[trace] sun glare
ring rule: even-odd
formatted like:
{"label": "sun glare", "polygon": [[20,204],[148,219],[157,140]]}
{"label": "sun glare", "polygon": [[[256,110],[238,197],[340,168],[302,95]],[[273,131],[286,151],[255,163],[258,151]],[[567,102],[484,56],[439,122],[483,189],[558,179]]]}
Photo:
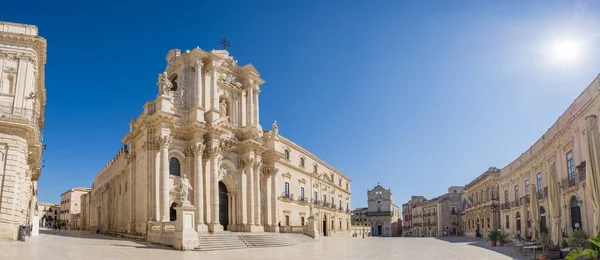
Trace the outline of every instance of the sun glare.
{"label": "sun glare", "polygon": [[556,42],[553,47],[553,56],[559,61],[567,62],[571,62],[577,60],[580,56],[582,50],[581,45],[578,41],[571,39],[567,39]]}

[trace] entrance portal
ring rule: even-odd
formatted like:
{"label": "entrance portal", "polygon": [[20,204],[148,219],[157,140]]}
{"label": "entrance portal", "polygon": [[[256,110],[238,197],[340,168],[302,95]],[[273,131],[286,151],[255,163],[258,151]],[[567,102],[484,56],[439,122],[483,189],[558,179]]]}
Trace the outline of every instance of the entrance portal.
{"label": "entrance portal", "polygon": [[219,221],[221,225],[222,225],[224,230],[228,230],[227,229],[229,222],[229,215],[228,208],[229,210],[228,199],[228,193],[226,185],[221,181],[220,180],[218,184],[219,192]]}
{"label": "entrance portal", "polygon": [[323,235],[326,236],[327,236],[327,220],[325,216],[323,218]]}
{"label": "entrance portal", "polygon": [[378,236],[382,236],[383,235],[382,231],[382,227],[383,226],[379,225],[377,227],[377,234]]}

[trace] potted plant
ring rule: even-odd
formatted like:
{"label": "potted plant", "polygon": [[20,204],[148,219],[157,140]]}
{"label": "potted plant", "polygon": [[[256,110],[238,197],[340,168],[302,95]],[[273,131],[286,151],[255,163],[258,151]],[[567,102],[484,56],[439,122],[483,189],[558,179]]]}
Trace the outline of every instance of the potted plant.
{"label": "potted plant", "polygon": [[[541,246],[545,248],[552,243],[548,233],[544,232],[541,232],[540,235],[538,242],[539,242]],[[539,259],[542,260],[547,260],[548,258],[548,253],[544,251],[543,250],[541,254],[540,252]]]}
{"label": "potted plant", "polygon": [[496,242],[499,240],[501,235],[499,230],[493,230],[489,232],[488,233],[487,239],[491,242],[491,246],[494,247],[496,246]]}
{"label": "potted plant", "polygon": [[504,246],[504,245],[508,240],[509,235],[506,233],[501,233],[499,237],[499,242],[500,246]]}

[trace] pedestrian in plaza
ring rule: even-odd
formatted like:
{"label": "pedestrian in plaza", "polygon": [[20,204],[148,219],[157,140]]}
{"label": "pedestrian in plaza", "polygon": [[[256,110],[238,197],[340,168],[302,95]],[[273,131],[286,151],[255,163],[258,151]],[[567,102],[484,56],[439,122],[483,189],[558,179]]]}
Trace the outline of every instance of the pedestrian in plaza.
{"label": "pedestrian in plaza", "polygon": [[281,220],[278,224],[280,232],[283,232],[283,228],[281,224]]}

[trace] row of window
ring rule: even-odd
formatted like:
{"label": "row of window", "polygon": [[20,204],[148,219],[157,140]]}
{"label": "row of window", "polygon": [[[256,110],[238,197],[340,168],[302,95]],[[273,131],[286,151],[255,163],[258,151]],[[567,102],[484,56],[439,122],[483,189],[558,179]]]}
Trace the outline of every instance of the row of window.
{"label": "row of window", "polygon": [[[290,160],[290,151],[287,149],[285,149],[284,152],[284,156],[286,160]],[[304,168],[305,166],[305,159],[306,158],[302,157],[300,159],[300,167]],[[314,165],[313,166],[313,173],[317,173],[318,171],[318,165],[316,164]],[[341,187],[342,187],[342,177],[338,178],[338,186]],[[334,175],[332,172],[330,175],[332,181],[334,181]],[[346,183],[346,190],[349,190],[349,183]]]}
{"label": "row of window", "polygon": [[[284,186],[284,196],[286,197],[290,197],[290,183],[285,181]],[[304,187],[300,187],[300,194],[299,198],[300,200],[304,200],[306,199],[305,194],[305,189]],[[313,202],[318,202],[318,192],[314,190],[313,198]],[[322,203],[326,203],[327,201],[327,196],[324,192]],[[331,200],[330,205],[335,205],[334,200],[334,196],[331,196]],[[342,201],[343,200],[339,199],[339,208],[342,209]],[[349,203],[350,202],[346,201],[346,210],[349,210]]]}
{"label": "row of window", "polygon": [[[566,155],[567,167],[568,179],[571,180],[575,179],[576,176],[575,171],[575,166],[573,156],[573,152],[569,151]],[[538,196],[541,196],[543,192],[543,187],[542,174],[540,171],[536,176],[536,181]],[[514,185],[514,192],[515,200],[519,199],[519,185]],[[529,194],[529,179],[524,181],[525,195]],[[504,192],[504,203],[509,202],[508,195],[510,191],[506,190]]]}

